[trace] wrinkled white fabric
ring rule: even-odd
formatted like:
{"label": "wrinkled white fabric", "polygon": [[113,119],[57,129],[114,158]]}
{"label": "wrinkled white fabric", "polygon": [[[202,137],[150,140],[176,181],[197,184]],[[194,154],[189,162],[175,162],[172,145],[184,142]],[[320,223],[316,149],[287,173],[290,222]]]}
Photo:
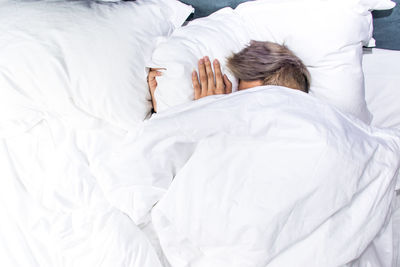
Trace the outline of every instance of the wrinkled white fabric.
{"label": "wrinkled white fabric", "polygon": [[172,266],[339,266],[348,264],[357,259],[380,232],[384,231],[389,218],[400,157],[399,131],[383,130],[367,126],[356,119],[348,116],[304,93],[282,87],[261,87],[224,96],[212,96],[157,115],[144,125],[140,134],[125,144],[123,148],[98,168],[103,170],[104,189],[114,204],[128,214],[136,222],[146,221],[148,213],[156,203],[152,213],[153,223],[159,237],[163,251]]}
{"label": "wrinkled white fabric", "polygon": [[191,12],[192,8],[176,0],[141,0],[116,3],[84,0],[74,1],[51,0],[47,1],[0,1],[0,94],[0,137],[5,127],[9,136],[10,132],[21,131],[21,127],[25,124],[25,130],[36,124],[38,118],[43,118],[42,114],[46,112],[69,115],[81,112],[100,118],[125,129],[132,129],[149,114],[152,108],[146,81],[145,63],[150,57],[157,38],[161,36],[167,36],[184,22]]}
{"label": "wrinkled white fabric", "polygon": [[[0,140],[0,266],[15,267],[23,266],[38,267],[79,267],[83,266],[122,267],[162,267],[156,253],[147,238],[137,226],[122,212],[109,204],[89,167],[89,160],[100,151],[109,151],[125,133],[94,121],[85,128],[76,129],[59,116],[48,116],[29,131]],[[88,122],[84,120],[80,123]]]}
{"label": "wrinkled white fabric", "polygon": [[[400,96],[399,88],[400,80],[400,51],[389,50],[373,48],[364,50],[363,61],[363,69],[365,76],[366,101],[369,109],[373,115],[372,125],[379,127],[384,127],[400,129],[400,107],[397,100]],[[376,262],[376,265],[383,266],[400,266],[400,197],[398,192],[395,205],[393,205],[393,220],[389,221],[385,231],[372,243],[360,259],[359,266],[361,267],[367,264],[364,260]],[[391,251],[393,247],[393,259],[386,253]],[[400,190],[400,178],[395,189]]]}
{"label": "wrinkled white fabric", "polygon": [[[208,106],[210,113],[205,115],[204,125],[210,125],[210,121],[222,123],[223,131],[209,135],[197,144],[194,154],[175,178],[165,197],[158,203],[153,213],[154,224],[159,233],[162,246],[169,260],[176,266],[340,266],[356,259],[376,236],[386,228],[394,192],[395,176],[399,166],[399,138],[384,132],[367,128],[335,113],[325,106],[312,103],[305,95],[291,96],[289,92],[275,95],[272,91],[264,95],[260,92],[241,99],[245,104],[226,102],[229,106],[222,112],[222,103]],[[391,266],[392,250],[380,256],[386,260],[382,266]],[[190,128],[185,123],[190,116],[181,114],[181,128]],[[235,116],[229,120],[229,128],[225,128],[225,112]],[[248,122],[247,127],[239,128],[237,121]],[[219,115],[211,119],[212,111]]]}
{"label": "wrinkled white fabric", "polygon": [[[158,114],[134,131],[128,134],[94,118],[69,118],[49,115],[27,132],[2,139],[0,155],[0,216],[0,259],[5,266],[122,266],[152,267],[163,266],[284,266],[363,266],[393,253],[388,243],[391,223],[399,220],[389,215],[394,192],[395,177],[399,162],[399,133],[395,130],[383,130],[367,126],[356,119],[347,116],[303,93],[281,87],[261,87],[224,96],[213,96]],[[372,243],[386,245],[389,250],[374,257],[363,257]]]}

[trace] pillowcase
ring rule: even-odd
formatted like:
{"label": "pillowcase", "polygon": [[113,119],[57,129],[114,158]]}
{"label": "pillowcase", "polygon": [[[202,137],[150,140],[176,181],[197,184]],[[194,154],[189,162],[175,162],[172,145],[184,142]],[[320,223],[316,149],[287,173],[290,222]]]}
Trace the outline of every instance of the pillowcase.
{"label": "pillowcase", "polygon": [[43,113],[72,116],[84,114],[101,119],[128,130],[147,116],[151,109],[150,97],[146,80],[145,62],[150,58],[157,37],[169,35],[175,28],[180,26],[192,11],[191,7],[174,0],[142,0],[113,3],[112,2],[80,1],[14,1],[0,2],[0,85],[2,96],[2,114],[0,123],[10,125],[22,124],[29,128],[29,123],[23,120],[29,115],[43,117]]}
{"label": "pillowcase", "polygon": [[391,0],[349,0],[351,1],[345,0],[338,0],[344,4],[347,4],[351,6],[358,12],[363,14],[367,14],[372,10],[385,10],[393,8],[396,4]]}
{"label": "pillowcase", "polygon": [[[321,1],[317,0],[303,1],[288,1],[261,0],[247,2],[240,5],[233,11],[222,16],[220,11],[208,17],[193,21],[186,26],[174,32],[171,37],[155,49],[152,59],[154,66],[162,66],[167,68],[163,76],[158,78],[159,84],[155,95],[157,103],[161,102],[158,110],[193,100],[193,89],[191,85],[191,72],[197,65],[197,59],[205,55],[220,59],[224,68],[226,56],[243,48],[245,43],[253,39],[261,41],[270,41],[284,44],[303,60],[310,72],[312,78],[310,94],[328,102],[368,123],[372,120],[365,103],[363,76],[361,64],[362,52],[362,45],[368,43],[371,37],[372,27],[372,19],[368,8],[383,7],[382,3],[390,4],[390,1]],[[238,37],[240,41],[232,43]],[[234,26],[229,24],[233,20]]]}
{"label": "pillowcase", "polygon": [[371,37],[372,25],[372,20],[370,12],[365,13],[361,10],[359,5],[352,5],[339,1],[272,1],[268,0],[242,4],[236,10],[253,30],[253,39],[268,40],[284,44],[303,60],[311,74],[311,83],[310,94],[318,98],[336,106],[344,112],[354,115],[365,122],[370,124],[371,116],[366,106],[362,67],[362,45],[368,43]]}

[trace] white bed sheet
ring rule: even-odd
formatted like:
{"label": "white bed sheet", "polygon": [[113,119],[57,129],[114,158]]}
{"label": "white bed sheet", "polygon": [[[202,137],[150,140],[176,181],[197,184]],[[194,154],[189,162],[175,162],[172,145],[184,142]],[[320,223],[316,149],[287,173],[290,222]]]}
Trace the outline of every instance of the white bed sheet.
{"label": "white bed sheet", "polygon": [[368,107],[373,115],[372,125],[375,125],[381,127],[392,127],[400,129],[400,56],[400,51],[373,48],[371,49],[364,49],[363,62],[363,69],[365,76],[366,99]]}
{"label": "white bed sheet", "polygon": [[[373,116],[371,124],[380,127],[390,127],[400,129],[400,51],[372,48],[365,48],[363,56],[363,68],[365,79],[365,85],[367,105]],[[388,240],[388,242],[393,242],[393,267],[400,267],[400,190],[398,190],[393,209],[393,218],[392,222],[393,240]]]}
{"label": "white bed sheet", "polygon": [[394,267],[399,267],[400,265],[400,194],[398,193],[396,198],[395,200],[393,216],[393,249],[395,253],[394,255],[393,264]]}

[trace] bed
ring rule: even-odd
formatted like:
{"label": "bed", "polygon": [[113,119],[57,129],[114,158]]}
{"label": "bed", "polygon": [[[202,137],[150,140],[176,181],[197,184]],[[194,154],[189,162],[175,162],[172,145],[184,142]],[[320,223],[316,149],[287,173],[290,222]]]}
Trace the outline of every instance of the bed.
{"label": "bed", "polygon": [[[398,104],[400,75],[400,48],[396,40],[384,36],[383,20],[394,25],[399,8],[390,0],[212,1],[142,0],[132,1],[45,1],[3,0],[0,6],[0,266],[132,266],[136,267],[231,266],[349,266],[400,267],[400,108]],[[277,86],[258,87],[225,95],[210,96],[193,102],[190,74],[199,57],[206,55],[221,60],[223,70],[231,77],[223,59],[231,53],[239,50],[252,39],[284,43],[303,59],[313,78],[310,95]],[[166,67],[159,79],[156,94],[161,112],[153,114],[146,78],[149,67]]]}

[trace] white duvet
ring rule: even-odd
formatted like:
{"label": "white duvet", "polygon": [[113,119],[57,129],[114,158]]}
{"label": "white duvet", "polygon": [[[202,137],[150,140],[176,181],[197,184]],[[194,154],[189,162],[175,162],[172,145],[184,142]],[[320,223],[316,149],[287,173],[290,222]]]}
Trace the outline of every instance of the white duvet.
{"label": "white duvet", "polygon": [[[0,266],[9,267],[66,267],[99,266],[103,267],[114,266],[156,267],[161,265],[151,244],[137,226],[123,213],[108,203],[89,168],[88,158],[92,152],[97,153],[97,149],[109,150],[113,138],[119,134],[107,131],[107,126],[95,123],[79,129],[67,122],[64,118],[47,116],[31,130],[0,141]],[[99,146],[102,139],[111,142],[109,147]],[[80,118],[74,118],[75,123],[89,122]]]}
{"label": "white duvet", "polygon": [[[157,115],[142,125],[134,132],[126,133],[94,119],[83,117],[66,118],[48,115],[29,131],[2,139],[0,147],[0,266],[127,266],[144,267],[173,266],[343,266],[391,266],[393,254],[391,245],[391,208],[400,161],[400,136],[399,131],[369,127],[304,93],[279,87],[260,87],[228,95],[208,97]],[[147,232],[154,226],[155,232]]]}
{"label": "white duvet", "polygon": [[[336,266],[369,262],[368,255],[355,261],[379,234],[383,233],[390,223],[391,206],[400,159],[400,141],[398,132],[369,127],[304,93],[280,87],[261,87],[225,96],[213,96],[157,115],[143,125],[140,131],[125,142],[118,152],[97,157],[92,166],[108,199],[113,205],[127,214],[138,224],[147,222],[151,217],[165,255],[172,266]],[[391,266],[392,254],[385,246],[382,260],[384,266]]]}

